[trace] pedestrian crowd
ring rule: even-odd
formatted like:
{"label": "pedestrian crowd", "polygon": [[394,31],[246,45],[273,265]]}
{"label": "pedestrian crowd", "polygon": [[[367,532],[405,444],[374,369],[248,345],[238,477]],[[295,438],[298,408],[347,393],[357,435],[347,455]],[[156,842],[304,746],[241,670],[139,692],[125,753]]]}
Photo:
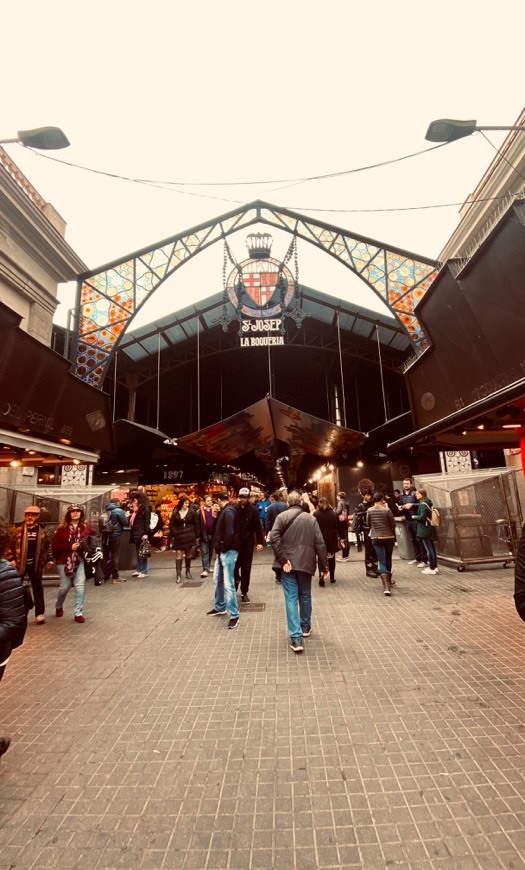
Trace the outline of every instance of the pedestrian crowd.
{"label": "pedestrian crowd", "polygon": [[[287,491],[286,487],[256,499],[247,487],[241,487],[236,498],[224,490],[193,502],[182,494],[172,512],[169,522],[170,545],[175,555],[175,583],[181,584],[183,567],[186,580],[191,580],[191,561],[202,555],[201,579],[213,572],[215,589],[213,606],[206,615],[216,617],[228,615],[228,629],[236,629],[240,620],[238,594],[243,603],[248,603],[253,554],[267,545],[274,550],[273,571],[283,590],[290,647],[297,654],[304,651],[304,641],[312,632],[312,579],[317,573],[319,586],[336,583],[336,562],[349,561],[349,532],[354,534],[358,552],[363,552],[366,577],[381,577],[384,595],[390,596],[395,583],[392,574],[392,555],[396,537],[396,519],[405,522],[413,549],[413,557],[408,564],[420,567],[423,574],[438,574],[432,504],[424,488],[415,489],[410,479],[403,480],[403,490],[391,496],[365,478],[358,486],[359,502],[352,511],[345,491],[338,492],[335,508],[325,496],[314,503],[301,491]],[[94,529],[80,504],[70,504],[51,540],[40,521],[40,506],[31,504],[24,511],[24,520],[12,527],[0,516],[0,681],[12,651],[23,642],[29,611],[34,607],[36,625],[45,624],[45,605],[42,579],[44,570],[55,564],[60,577],[55,606],[55,617],[62,618],[67,597],[73,589],[73,619],[83,624],[86,581],[91,578],[96,585],[125,582],[120,573],[120,545],[124,528],[130,528],[130,541],[136,548],[136,570],[130,575],[140,581],[148,577],[152,542],[162,522],[158,505],[154,510],[144,492],[139,490],[122,506],[116,498],[106,504]],[[9,748],[9,737],[0,739],[0,756]]]}

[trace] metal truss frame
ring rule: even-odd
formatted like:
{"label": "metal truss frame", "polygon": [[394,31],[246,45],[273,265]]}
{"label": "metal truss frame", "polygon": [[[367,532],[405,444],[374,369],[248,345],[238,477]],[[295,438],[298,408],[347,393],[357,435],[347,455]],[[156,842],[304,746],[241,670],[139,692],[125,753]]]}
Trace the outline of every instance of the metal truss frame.
{"label": "metal truss frame", "polygon": [[430,343],[414,311],[417,304],[428,290],[437,275],[437,261],[422,258],[397,248],[385,247],[382,243],[262,201],[255,201],[99,268],[79,276],[76,309],[75,372],[78,377],[101,389],[113,356],[131,320],[156,289],[179,268],[203,250],[233,234],[256,224],[264,224],[287,232],[312,244],[333,257],[364,281],[386,305],[411,338],[415,353],[419,355]]}

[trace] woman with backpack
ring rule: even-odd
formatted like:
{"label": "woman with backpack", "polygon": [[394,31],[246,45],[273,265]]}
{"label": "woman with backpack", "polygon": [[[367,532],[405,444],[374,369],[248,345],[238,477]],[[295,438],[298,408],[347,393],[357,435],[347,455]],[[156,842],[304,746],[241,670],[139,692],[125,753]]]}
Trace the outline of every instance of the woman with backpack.
{"label": "woman with backpack", "polygon": [[427,495],[427,491],[423,488],[416,489],[415,495],[418,502],[418,511],[416,517],[416,536],[425,549],[428,559],[428,566],[422,570],[422,574],[430,574],[435,575],[439,573],[437,565],[437,557],[434,542],[437,537],[436,530],[431,521],[433,503]]}

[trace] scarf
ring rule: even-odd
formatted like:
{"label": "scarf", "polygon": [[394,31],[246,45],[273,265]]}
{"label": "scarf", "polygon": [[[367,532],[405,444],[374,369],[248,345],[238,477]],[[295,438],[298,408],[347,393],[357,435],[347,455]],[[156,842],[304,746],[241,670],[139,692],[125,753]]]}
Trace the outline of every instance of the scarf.
{"label": "scarf", "polygon": [[[75,575],[81,560],[80,553],[80,548],[75,549],[77,550],[71,552],[67,557],[65,567],[65,573],[68,577],[72,577]],[[69,544],[79,543],[82,536],[80,524],[75,529],[73,525],[69,525]]]}

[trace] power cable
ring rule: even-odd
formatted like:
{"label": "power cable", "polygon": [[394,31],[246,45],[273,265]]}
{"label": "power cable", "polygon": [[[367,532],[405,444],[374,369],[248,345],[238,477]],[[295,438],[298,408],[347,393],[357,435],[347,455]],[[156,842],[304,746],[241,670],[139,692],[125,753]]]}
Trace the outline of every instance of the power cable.
{"label": "power cable", "polygon": [[96,169],[78,164],[55,157],[32,148],[27,149],[37,156],[75,168],[116,179],[149,185],[165,185],[179,187],[189,186],[194,187],[246,186],[268,184],[290,184],[329,179],[371,170],[413,158],[440,148],[449,143],[441,143],[403,156],[356,168],[328,173],[297,178],[223,182],[196,182],[170,181],[155,179],[147,179],[131,177]]}

